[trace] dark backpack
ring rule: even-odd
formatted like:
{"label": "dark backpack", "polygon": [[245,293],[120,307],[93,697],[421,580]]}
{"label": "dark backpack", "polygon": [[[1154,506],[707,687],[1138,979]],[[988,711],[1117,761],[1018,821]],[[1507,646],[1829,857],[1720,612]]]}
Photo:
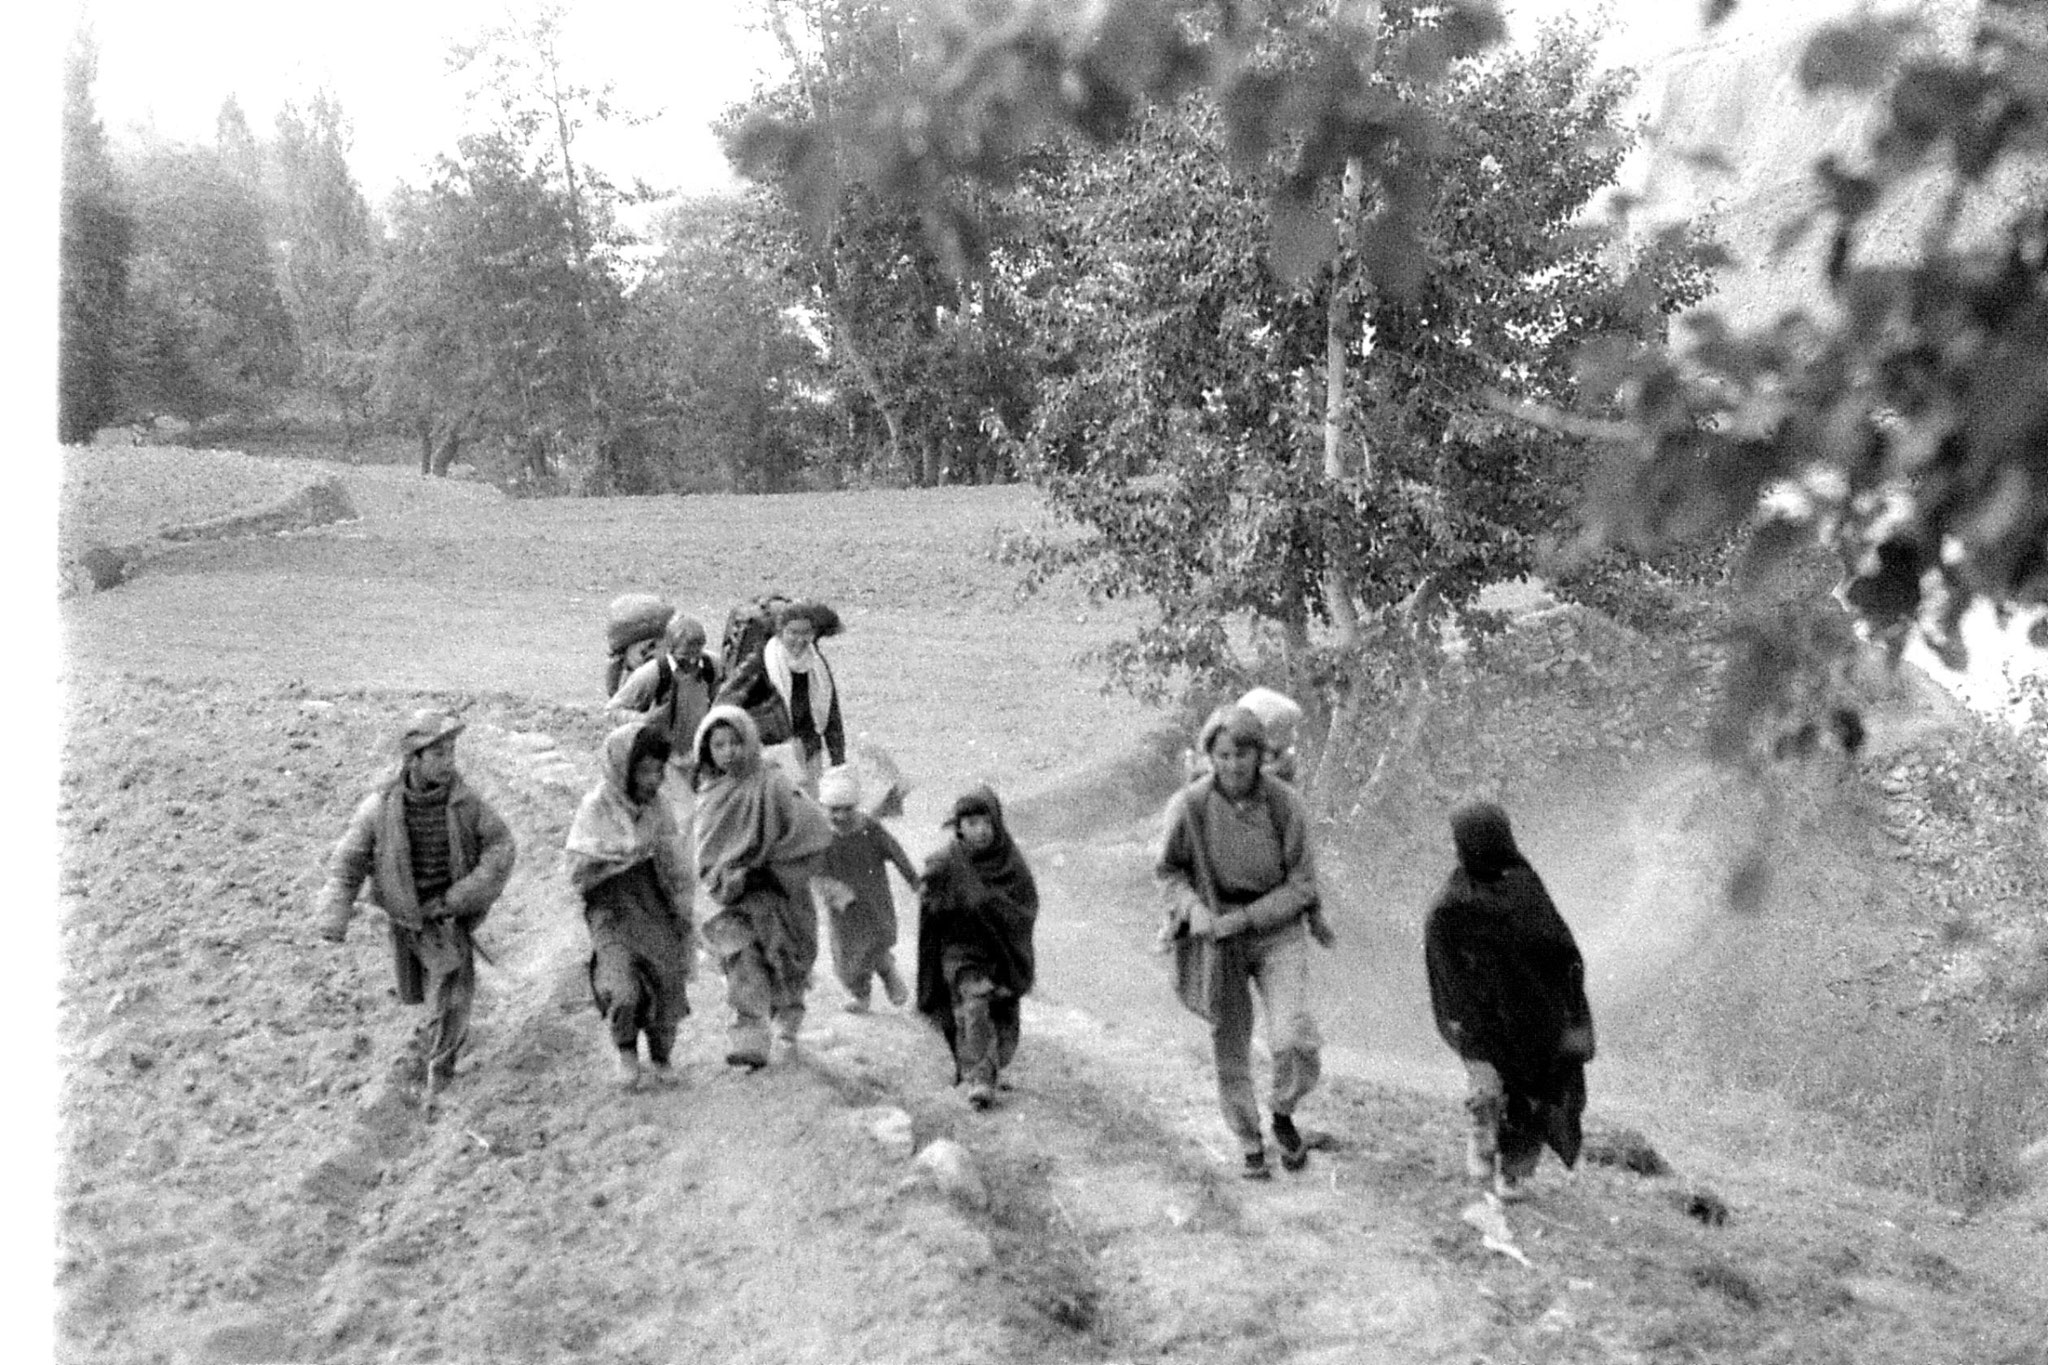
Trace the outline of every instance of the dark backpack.
{"label": "dark backpack", "polygon": [[769,594],[753,601],[736,606],[728,613],[720,645],[720,659],[724,678],[732,679],[740,675],[744,666],[752,665],[757,669],[764,647],[776,630],[775,610],[790,600],[778,594]]}

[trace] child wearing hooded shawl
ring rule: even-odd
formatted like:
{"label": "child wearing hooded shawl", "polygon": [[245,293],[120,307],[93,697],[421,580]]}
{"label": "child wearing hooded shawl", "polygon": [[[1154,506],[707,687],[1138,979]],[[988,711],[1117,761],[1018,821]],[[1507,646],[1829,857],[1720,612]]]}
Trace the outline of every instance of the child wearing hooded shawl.
{"label": "child wearing hooded shawl", "polygon": [[1463,806],[1450,817],[1458,864],[1430,911],[1424,929],[1425,959],[1433,1012],[1439,1032],[1464,1062],[1468,1078],[1468,1176],[1504,1199],[1517,1199],[1548,1144],[1569,1169],[1577,1160],[1586,1095],[1584,1067],[1595,1055],[1594,1036],[1579,948],[1541,881],[1515,843],[1507,815],[1499,806],[1481,801]]}
{"label": "child wearing hooded shawl", "polygon": [[1250,1061],[1255,989],[1264,1007],[1271,1063],[1272,1130],[1287,1170],[1300,1171],[1308,1161],[1310,1145],[1293,1123],[1293,1111],[1319,1082],[1321,1041],[1310,989],[1308,944],[1319,900],[1305,807],[1293,788],[1263,771],[1267,735],[1258,715],[1242,705],[1226,705],[1213,712],[1200,729],[1197,746],[1210,768],[1176,793],[1167,807],[1155,874],[1170,898],[1167,940],[1173,954],[1176,988],[1183,1005],[1209,1023],[1221,1111],[1242,1146],[1246,1179],[1270,1179]]}
{"label": "child wearing hooded shawl", "polygon": [[662,791],[671,747],[657,725],[635,721],[614,728],[603,744],[604,777],[581,801],[566,840],[571,885],[582,897],[592,948],[588,971],[593,1001],[607,1023],[616,1054],[618,1081],[627,1089],[635,1087],[640,1077],[639,1040],[644,1034],[649,1062],[658,1081],[672,1081],[671,1053],[677,1026],[690,1012],[686,990],[694,954],[688,857],[675,815]]}
{"label": "child wearing hooded shawl", "polygon": [[798,791],[781,768],[764,762],[757,728],[742,708],[723,704],[712,707],[698,728],[692,750],[697,787],[695,826],[696,871],[712,910],[702,926],[706,942],[721,963],[732,1013],[726,1062],[755,1071],[768,1063],[772,1035],[794,1048],[805,1012],[805,996],[817,953],[817,924],[809,887],[819,857],[832,842],[832,825],[820,805]]}
{"label": "child wearing hooded shawl", "polygon": [[967,1082],[969,1103],[978,1110],[990,1107],[1020,1041],[1020,1000],[1034,987],[1035,967],[1032,937],[1039,903],[1033,875],[1004,823],[1000,802],[993,790],[981,784],[959,798],[945,824],[953,830],[953,840],[929,859],[921,883],[916,1007],[943,1034],[955,1063],[955,1083]]}

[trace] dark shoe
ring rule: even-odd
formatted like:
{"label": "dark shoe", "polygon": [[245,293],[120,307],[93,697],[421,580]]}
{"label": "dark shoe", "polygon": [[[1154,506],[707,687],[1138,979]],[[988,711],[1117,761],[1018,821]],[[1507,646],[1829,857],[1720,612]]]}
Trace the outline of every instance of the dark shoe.
{"label": "dark shoe", "polygon": [[1298,1172],[1306,1167],[1309,1157],[1309,1149],[1289,1115],[1275,1113],[1272,1122],[1272,1131],[1281,1151],[1282,1167],[1291,1172]]}
{"label": "dark shoe", "polygon": [[736,1050],[728,1052],[725,1059],[728,1065],[746,1068],[750,1073],[767,1067],[769,1060],[766,1056],[756,1052]]}
{"label": "dark shoe", "polygon": [[993,1087],[985,1084],[976,1084],[970,1088],[967,1097],[970,1104],[975,1110],[987,1110],[995,1104],[995,1092]]}
{"label": "dark shoe", "polygon": [[1244,1153],[1244,1161],[1241,1177],[1247,1180],[1265,1181],[1272,1179],[1272,1172],[1266,1161],[1264,1151]]}

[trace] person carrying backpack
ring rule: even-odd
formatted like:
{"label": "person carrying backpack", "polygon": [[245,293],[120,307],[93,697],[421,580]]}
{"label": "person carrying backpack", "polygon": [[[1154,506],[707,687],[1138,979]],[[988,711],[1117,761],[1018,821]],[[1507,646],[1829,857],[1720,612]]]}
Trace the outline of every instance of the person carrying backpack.
{"label": "person carrying backpack", "polygon": [[720,674],[717,662],[706,653],[706,630],[696,619],[678,611],[669,617],[661,638],[661,651],[641,664],[623,682],[607,703],[607,719],[615,726],[633,722],[652,724],[669,746],[679,765],[686,759],[697,728],[719,689]]}
{"label": "person carrying backpack", "polygon": [[1312,913],[1319,900],[1305,805],[1291,786],[1261,772],[1267,741],[1259,716],[1243,706],[1226,705],[1213,712],[1200,729],[1197,747],[1210,769],[1177,792],[1168,805],[1154,872],[1170,897],[1174,922],[1170,934],[1178,994],[1183,1004],[1210,1025],[1221,1110],[1243,1151],[1246,1179],[1270,1179],[1250,1061],[1255,989],[1264,1009],[1272,1068],[1271,1091],[1272,1131],[1287,1170],[1298,1171],[1307,1164],[1310,1146],[1293,1122],[1293,1111],[1319,1081],[1321,1040],[1310,987],[1308,943]]}
{"label": "person carrying backpack", "polygon": [[607,698],[615,695],[626,678],[636,669],[660,652],[666,627],[676,610],[664,599],[652,593],[635,592],[618,596],[609,604],[607,616],[607,640],[608,656],[605,673],[604,692]]}
{"label": "person carrying backpack", "polygon": [[780,765],[805,792],[815,794],[823,767],[843,765],[846,759],[844,724],[833,672],[816,643],[838,633],[842,625],[836,612],[820,602],[784,602],[775,612],[773,633],[761,645],[758,656],[738,660],[717,699],[720,703],[736,705],[753,717],[767,759]]}

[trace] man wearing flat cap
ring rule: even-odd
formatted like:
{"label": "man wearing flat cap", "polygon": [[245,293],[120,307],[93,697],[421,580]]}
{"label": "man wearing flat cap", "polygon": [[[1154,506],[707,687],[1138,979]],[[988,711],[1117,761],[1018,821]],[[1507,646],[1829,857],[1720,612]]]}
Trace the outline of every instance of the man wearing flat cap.
{"label": "man wearing flat cap", "polygon": [[446,711],[428,708],[413,713],[398,738],[399,765],[358,805],[330,858],[320,904],[319,931],[332,943],[344,939],[358,892],[368,882],[369,900],[383,911],[389,925],[398,996],[402,1004],[428,1004],[431,1018],[422,1029],[429,1096],[447,1085],[467,1036],[475,973],[472,933],[507,884],[515,859],[515,842],[504,821],[455,769],[455,741],[464,724]]}

